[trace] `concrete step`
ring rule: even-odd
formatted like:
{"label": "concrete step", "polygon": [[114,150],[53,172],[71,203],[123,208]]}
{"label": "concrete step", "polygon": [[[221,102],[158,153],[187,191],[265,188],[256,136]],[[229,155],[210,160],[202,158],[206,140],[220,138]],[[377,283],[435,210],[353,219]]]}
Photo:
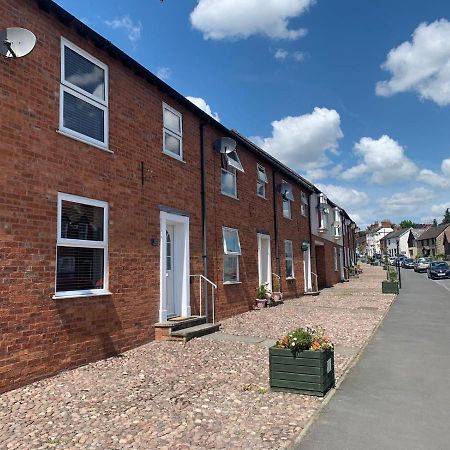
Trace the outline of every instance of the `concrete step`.
{"label": "concrete step", "polygon": [[204,324],[197,325],[187,328],[180,329],[176,331],[172,331],[171,336],[172,339],[182,340],[186,342],[193,338],[198,337],[217,332],[220,327],[220,323],[210,324],[212,323],[202,323]]}
{"label": "concrete step", "polygon": [[187,328],[193,327],[199,325],[206,324],[207,320],[208,319],[204,316],[194,316],[189,318],[178,321],[174,320],[169,320],[170,326],[172,332]]}
{"label": "concrete step", "polygon": [[308,291],[303,293],[305,294],[303,295],[308,296],[316,296],[320,295],[320,291]]}

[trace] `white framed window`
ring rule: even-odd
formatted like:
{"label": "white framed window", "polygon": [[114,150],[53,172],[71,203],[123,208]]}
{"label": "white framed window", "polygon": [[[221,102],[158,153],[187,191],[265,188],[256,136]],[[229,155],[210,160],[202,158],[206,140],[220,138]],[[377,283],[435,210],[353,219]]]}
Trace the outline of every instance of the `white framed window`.
{"label": "white framed window", "polygon": [[239,257],[241,254],[241,250],[239,237],[238,230],[226,227],[223,227],[223,234],[224,256],[224,284],[239,283]]}
{"label": "white framed window", "polygon": [[333,234],[335,239],[339,239],[341,236],[341,229],[339,225],[334,225],[333,228]]}
{"label": "white framed window", "polygon": [[338,248],[334,247],[334,271],[337,272],[338,270],[338,258],[337,249]]}
{"label": "white framed window", "polygon": [[286,240],[285,243],[285,250],[286,272],[286,278],[289,279],[293,279],[294,277],[293,253],[293,245],[291,240]]}
{"label": "white framed window", "polygon": [[290,219],[291,219],[291,201],[288,199],[284,198],[282,199],[283,217]]}
{"label": "white framed window", "polygon": [[303,192],[301,192],[301,203],[300,207],[301,211],[301,215],[306,217],[307,216],[308,208],[308,196]]}
{"label": "white framed window", "polygon": [[239,158],[236,150],[234,150],[234,151],[227,154],[226,155],[228,166],[229,166],[243,173],[245,173],[242,165]]}
{"label": "white framed window", "polygon": [[268,182],[268,180],[266,172],[265,167],[259,164],[257,164],[257,195],[262,198],[266,199],[266,185]]}
{"label": "white framed window", "polygon": [[179,160],[183,160],[182,129],[182,114],[163,102],[163,153],[167,154]]}
{"label": "white framed window", "polygon": [[57,246],[56,257],[55,298],[99,295],[109,293],[108,288],[108,203],[101,201],[58,192]]}
{"label": "white framed window", "polygon": [[60,95],[59,130],[62,133],[104,149],[108,148],[109,135],[108,106],[108,66],[65,39],[61,37],[61,72]]}
{"label": "white framed window", "polygon": [[230,167],[227,169],[221,168],[221,193],[230,197],[237,199],[237,177],[236,168]]}
{"label": "white framed window", "polygon": [[282,201],[283,217],[290,219],[292,218],[291,206],[291,202],[294,200],[292,187],[290,184],[283,180],[280,186],[279,185],[279,189],[282,195]]}

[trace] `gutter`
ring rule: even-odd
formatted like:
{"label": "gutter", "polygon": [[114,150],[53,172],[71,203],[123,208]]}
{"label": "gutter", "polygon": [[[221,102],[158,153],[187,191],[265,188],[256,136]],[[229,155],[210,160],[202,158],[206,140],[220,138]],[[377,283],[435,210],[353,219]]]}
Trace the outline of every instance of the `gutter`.
{"label": "gutter", "polygon": [[273,211],[274,233],[275,247],[276,269],[277,274],[280,278],[280,291],[282,291],[281,280],[281,273],[279,253],[278,225],[277,212],[277,205],[276,198],[277,194],[275,178],[277,171],[272,166],[272,179]]}

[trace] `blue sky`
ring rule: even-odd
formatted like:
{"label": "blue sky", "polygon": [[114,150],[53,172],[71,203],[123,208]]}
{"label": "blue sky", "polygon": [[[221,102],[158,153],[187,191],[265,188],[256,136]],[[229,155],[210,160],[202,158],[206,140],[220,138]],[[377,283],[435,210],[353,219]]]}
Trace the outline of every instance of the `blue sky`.
{"label": "blue sky", "polygon": [[261,0],[155,0],[101,1],[58,0],[59,4],[97,31],[216,117],[227,127],[237,129],[322,188],[333,200],[347,209],[361,226],[387,217],[397,222],[409,217],[417,222],[440,220],[446,207],[450,206],[450,2],[443,0],[362,1],[358,0],[282,0],[268,2]]}

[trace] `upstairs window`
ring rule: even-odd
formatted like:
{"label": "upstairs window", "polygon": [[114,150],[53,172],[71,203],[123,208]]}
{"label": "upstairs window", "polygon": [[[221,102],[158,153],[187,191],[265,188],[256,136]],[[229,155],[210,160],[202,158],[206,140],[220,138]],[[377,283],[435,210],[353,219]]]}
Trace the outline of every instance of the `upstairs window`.
{"label": "upstairs window", "polygon": [[294,200],[292,186],[288,183],[284,181],[282,181],[281,186],[280,184],[279,189],[282,195],[282,199],[283,217],[290,219],[292,218],[291,206],[291,202]]}
{"label": "upstairs window", "polygon": [[239,238],[238,230],[230,228],[223,227],[223,234],[224,256],[224,283],[235,283],[239,282],[239,257],[241,254],[241,250]]}
{"label": "upstairs window", "polygon": [[286,279],[290,279],[294,278],[293,255],[293,246],[292,241],[286,239],[285,244],[285,251],[286,273]]}
{"label": "upstairs window", "polygon": [[233,151],[233,152],[226,154],[227,162],[228,166],[229,166],[243,173],[244,173],[244,170],[239,158],[236,150]]}
{"label": "upstairs window", "polygon": [[307,216],[308,208],[308,196],[304,193],[302,191],[301,196],[301,207],[300,205],[301,211],[301,215],[306,216]]}
{"label": "upstairs window", "polygon": [[95,58],[66,40],[61,39],[61,73],[60,96],[60,111],[59,130],[81,140],[104,148],[108,148],[108,67]]}
{"label": "upstairs window", "polygon": [[323,232],[327,229],[328,223],[328,217],[329,211],[327,201],[327,199],[323,193],[319,194],[318,215],[319,230]]}
{"label": "upstairs window", "polygon": [[101,201],[60,193],[58,197],[57,251],[56,278],[56,297],[95,295],[107,292],[108,242],[108,204]]}
{"label": "upstairs window", "polygon": [[237,177],[235,168],[230,167],[228,170],[223,168],[221,170],[221,190],[222,194],[235,198],[237,198]]}
{"label": "upstairs window", "polygon": [[177,159],[182,160],[183,158],[182,133],[182,115],[168,105],[163,103],[163,152]]}
{"label": "upstairs window", "polygon": [[257,165],[257,195],[262,198],[266,199],[266,185],[268,182],[266,171],[264,167],[258,164]]}

